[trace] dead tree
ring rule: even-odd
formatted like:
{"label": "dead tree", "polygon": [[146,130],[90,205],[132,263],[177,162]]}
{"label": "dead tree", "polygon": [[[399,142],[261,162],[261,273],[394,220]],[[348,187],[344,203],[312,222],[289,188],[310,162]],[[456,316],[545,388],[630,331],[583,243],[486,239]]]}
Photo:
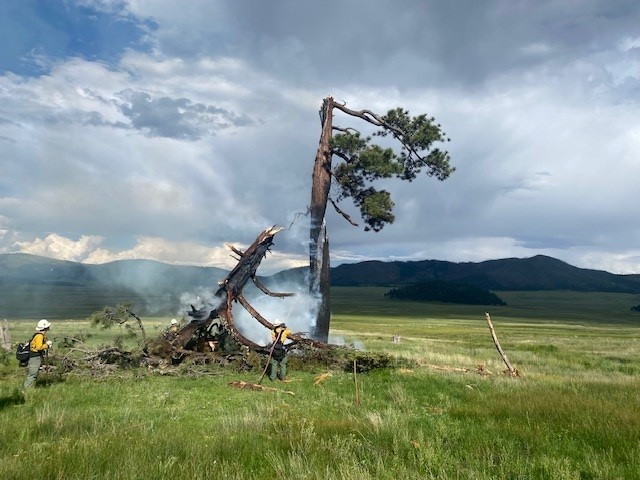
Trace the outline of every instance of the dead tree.
{"label": "dead tree", "polygon": [[[268,329],[273,329],[273,324],[252,307],[243,294],[244,287],[250,280],[264,293],[269,296],[282,298],[295,295],[291,293],[277,293],[269,291],[259,280],[256,276],[257,269],[273,243],[273,238],[283,228],[274,226],[263,231],[244,252],[230,245],[226,245],[237,255],[238,262],[225,279],[217,283],[219,287],[215,293],[215,305],[208,313],[203,309],[198,310],[193,306],[189,315],[193,319],[180,329],[174,339],[170,342],[173,350],[180,353],[185,353],[185,347],[195,333],[208,328],[214,320],[220,319],[225,328],[238,343],[257,351],[264,351],[265,347],[259,345],[245,337],[235,326],[232,308],[233,304],[237,302],[244,308],[261,324]],[[289,337],[295,342],[322,346],[321,342],[316,342],[298,335],[293,335]]]}

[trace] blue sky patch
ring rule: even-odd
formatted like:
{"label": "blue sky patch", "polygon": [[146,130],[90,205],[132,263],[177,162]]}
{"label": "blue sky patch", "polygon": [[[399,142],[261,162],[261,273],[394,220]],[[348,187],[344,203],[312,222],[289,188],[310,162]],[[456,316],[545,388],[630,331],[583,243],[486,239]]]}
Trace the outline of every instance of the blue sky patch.
{"label": "blue sky patch", "polygon": [[154,24],[144,23],[130,16],[117,16],[61,0],[21,0],[19,1],[0,1],[0,37],[3,46],[0,50],[0,73],[12,72],[20,75],[35,76],[44,73],[42,63],[37,59],[41,57],[58,59],[76,57],[110,63],[116,63],[125,49],[148,51],[150,47],[144,43],[143,37],[146,29],[155,29]]}

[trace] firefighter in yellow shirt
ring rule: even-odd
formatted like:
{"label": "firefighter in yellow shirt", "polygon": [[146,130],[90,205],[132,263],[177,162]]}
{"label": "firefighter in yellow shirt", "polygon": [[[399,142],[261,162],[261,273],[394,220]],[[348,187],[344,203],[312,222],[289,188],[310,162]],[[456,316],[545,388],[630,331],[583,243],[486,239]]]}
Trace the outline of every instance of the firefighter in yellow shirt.
{"label": "firefighter in yellow shirt", "polygon": [[269,378],[273,381],[277,378],[281,380],[285,379],[287,371],[287,345],[284,344],[292,333],[283,322],[275,319],[273,330],[271,331],[272,349],[270,364],[270,369]]}
{"label": "firefighter in yellow shirt", "polygon": [[177,335],[179,328],[179,324],[178,322],[175,318],[171,320],[169,329],[169,333],[173,335],[173,336]]}
{"label": "firefighter in yellow shirt", "polygon": [[24,382],[24,389],[34,387],[41,365],[42,367],[43,357],[52,346],[52,342],[47,340],[46,335],[52,324],[44,318],[37,323],[36,332],[30,342],[30,352],[29,356],[27,377]]}

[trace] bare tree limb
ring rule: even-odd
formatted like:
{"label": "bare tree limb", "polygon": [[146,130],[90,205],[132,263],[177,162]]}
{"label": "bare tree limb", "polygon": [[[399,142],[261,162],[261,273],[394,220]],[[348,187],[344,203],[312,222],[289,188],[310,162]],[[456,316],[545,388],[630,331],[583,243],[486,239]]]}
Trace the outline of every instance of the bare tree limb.
{"label": "bare tree limb", "polygon": [[[271,331],[274,327],[274,325],[261,315],[258,311],[253,308],[243,295],[238,295],[236,299],[258,322]],[[304,337],[299,334],[294,333],[288,337],[296,343],[302,343],[310,345],[316,347],[321,348],[326,347],[326,344],[309,339]]]}
{"label": "bare tree limb", "polygon": [[125,310],[128,314],[129,315],[135,318],[137,322],[142,335],[143,346],[143,350],[146,354],[148,346],[148,342],[145,329],[144,328],[143,324],[140,318],[128,308],[125,308]]}
{"label": "bare tree limb", "polygon": [[350,132],[356,133],[360,133],[359,130],[356,129],[352,127],[344,127],[332,126],[332,128],[333,130],[345,133],[352,133]]}
{"label": "bare tree limb", "polygon": [[338,214],[339,214],[344,218],[352,225],[357,227],[358,225],[348,214],[339,208],[334,200],[330,197],[328,197],[328,199]]}
{"label": "bare tree limb", "polygon": [[[332,149],[331,152],[334,155],[344,160],[346,163],[351,164],[353,163],[353,159],[347,155],[339,151]],[[330,171],[331,175],[335,177],[334,171]]]}
{"label": "bare tree limb", "polygon": [[220,317],[226,325],[227,328],[232,337],[239,343],[248,347],[254,350],[259,350],[263,349],[263,347],[245,337],[245,336],[241,334],[235,325],[230,302],[229,302],[228,306],[224,313],[220,313]]}
{"label": "bare tree limb", "polygon": [[240,257],[242,257],[244,256],[244,252],[243,252],[232,245],[228,243],[224,244],[231,250],[235,253]]}
{"label": "bare tree limb", "polygon": [[236,299],[250,314],[254,318],[263,326],[270,330],[274,328],[274,325],[265,318],[256,310],[250,304],[242,294],[239,294]]}
{"label": "bare tree limb", "polygon": [[420,160],[424,160],[423,156],[419,154],[416,150],[405,142],[404,137],[406,133],[397,127],[388,123],[379,115],[369,110],[362,110],[358,111],[350,109],[343,105],[338,104],[334,102],[333,105],[338,109],[349,115],[359,118],[369,123],[387,130],[392,133],[393,137],[407,149],[411,154]]}
{"label": "bare tree limb", "polygon": [[333,106],[338,109],[351,116],[357,117],[362,119],[372,124],[389,130],[393,133],[398,135],[402,135],[405,133],[396,127],[384,121],[382,117],[369,110],[366,109],[358,111],[350,109],[343,105],[334,102]]}
{"label": "bare tree limb", "polygon": [[293,293],[280,293],[272,292],[269,290],[267,288],[255,275],[252,279],[255,285],[264,293],[269,296],[281,298],[293,296],[296,295]]}

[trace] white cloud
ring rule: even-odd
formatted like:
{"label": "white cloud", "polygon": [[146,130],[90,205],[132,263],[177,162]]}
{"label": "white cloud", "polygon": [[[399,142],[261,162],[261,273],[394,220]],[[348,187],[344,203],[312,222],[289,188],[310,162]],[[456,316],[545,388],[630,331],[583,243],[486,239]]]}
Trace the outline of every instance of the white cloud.
{"label": "white cloud", "polygon": [[94,236],[82,236],[76,241],[61,236],[56,234],[51,234],[42,239],[38,238],[31,242],[16,242],[19,253],[26,253],[70,261],[83,261],[86,255],[98,246],[104,240],[100,237]]}
{"label": "white cloud", "polygon": [[[95,236],[82,236],[77,241],[55,234],[51,234],[42,239],[38,238],[31,242],[16,242],[16,252],[24,253],[89,264],[102,264],[118,260],[141,259],[148,259],[170,264],[185,265],[211,266],[231,270],[237,263],[237,256],[229,249],[226,243],[241,251],[249,246],[227,241],[223,246],[211,247],[187,241],[171,241],[161,238],[143,237],[136,239],[136,244],[128,249],[113,251],[100,247],[105,239]],[[284,254],[276,251],[270,251],[259,267],[259,274],[268,275],[284,270],[308,265],[308,257]]]}
{"label": "white cloud", "polygon": [[623,38],[620,42],[620,49],[625,52],[636,49],[640,49],[640,36],[629,36]]}
{"label": "white cloud", "polygon": [[[462,4],[410,1],[401,9],[381,1],[365,13],[356,2],[335,2],[305,10],[293,2],[190,2],[189,9],[175,2],[88,1],[84,3],[138,23],[151,50],[136,49],[135,41],[114,62],[88,55],[46,57],[46,48],[38,52],[45,75],[24,77],[8,71],[0,77],[0,251],[27,250],[58,258],[103,261],[120,258],[152,258],[162,261],[230,265],[224,241],[250,243],[260,231],[273,224],[288,224],[296,212],[304,212],[309,201],[311,168],[321,129],[317,112],[323,97],[330,94],[356,109],[367,108],[381,113],[396,106],[435,116],[452,140],[447,146],[457,170],[444,184],[424,177],[411,183],[387,183],[396,204],[397,221],[376,235],[352,228],[330,210],[328,220],[334,263],[364,259],[435,258],[464,261],[542,253],[581,265],[625,272],[640,271],[635,247],[640,239],[633,211],[640,134],[637,125],[640,91],[637,25],[640,9],[619,12],[608,2],[591,1],[578,15],[563,2],[533,7],[492,2]],[[265,261],[281,269],[305,264],[307,235],[300,220],[291,231],[276,240],[273,254]],[[342,13],[328,29],[317,21],[319,10]],[[336,114],[336,124],[355,127],[342,117]]]}

